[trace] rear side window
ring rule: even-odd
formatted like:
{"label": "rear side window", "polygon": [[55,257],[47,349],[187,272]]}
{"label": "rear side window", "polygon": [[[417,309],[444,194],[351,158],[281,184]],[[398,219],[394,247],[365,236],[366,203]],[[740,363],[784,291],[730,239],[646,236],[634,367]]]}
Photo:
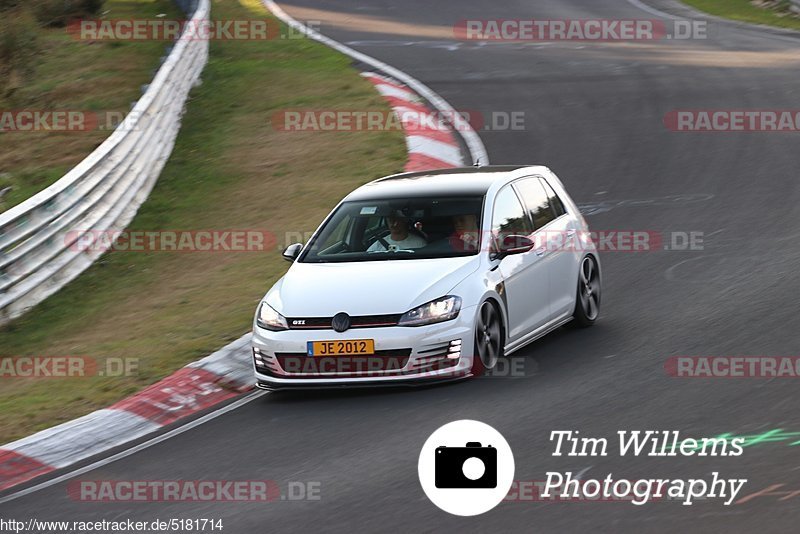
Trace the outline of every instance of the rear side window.
{"label": "rear side window", "polygon": [[535,229],[538,230],[556,218],[550,203],[550,199],[540,179],[535,177],[521,180],[515,183],[515,185],[523,199],[533,221]]}
{"label": "rear side window", "polygon": [[524,209],[512,187],[506,185],[498,194],[495,200],[492,222],[492,229],[495,235],[499,236],[504,235],[527,235],[531,234],[533,230],[525,213]]}
{"label": "rear side window", "polygon": [[539,178],[545,190],[548,197],[556,218],[566,213],[563,203],[553,189],[546,180]]}

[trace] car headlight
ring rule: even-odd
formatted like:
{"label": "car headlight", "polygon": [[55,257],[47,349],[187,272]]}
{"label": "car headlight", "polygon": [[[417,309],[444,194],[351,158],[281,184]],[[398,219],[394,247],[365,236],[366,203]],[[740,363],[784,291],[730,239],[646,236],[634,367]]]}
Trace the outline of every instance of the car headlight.
{"label": "car headlight", "polygon": [[420,306],[405,313],[400,319],[398,323],[399,326],[420,326],[442,322],[454,319],[458,316],[461,306],[461,298],[457,296],[447,296],[427,303]]}
{"label": "car headlight", "polygon": [[266,302],[262,302],[259,308],[256,321],[259,327],[272,331],[288,330],[288,325],[285,318],[266,303]]}

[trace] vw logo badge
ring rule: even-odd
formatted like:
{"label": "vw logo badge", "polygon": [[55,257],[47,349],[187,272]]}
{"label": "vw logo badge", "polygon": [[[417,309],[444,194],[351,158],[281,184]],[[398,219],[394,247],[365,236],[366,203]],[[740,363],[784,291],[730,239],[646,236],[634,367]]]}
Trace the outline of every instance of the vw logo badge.
{"label": "vw logo badge", "polygon": [[341,312],[333,316],[332,323],[332,327],[335,331],[339,332],[343,332],[349,329],[351,325],[350,317],[347,313]]}

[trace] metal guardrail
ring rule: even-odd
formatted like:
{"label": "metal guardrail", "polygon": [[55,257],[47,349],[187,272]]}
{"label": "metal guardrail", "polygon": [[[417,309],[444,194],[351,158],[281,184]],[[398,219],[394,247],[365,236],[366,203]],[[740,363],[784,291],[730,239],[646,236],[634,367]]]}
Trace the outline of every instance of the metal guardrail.
{"label": "metal guardrail", "polygon": [[[162,64],[151,83],[126,118],[98,148],[58,181],[37,194],[0,215],[0,325],[15,318],[60,289],[90,266],[103,253],[92,247],[83,252],[75,244],[83,232],[124,230],[150,192],[173,148],[188,93],[199,77],[208,59],[208,40],[193,38],[185,31]],[[195,24],[208,21],[210,13],[210,0],[189,0],[184,6],[196,7],[191,19]]]}

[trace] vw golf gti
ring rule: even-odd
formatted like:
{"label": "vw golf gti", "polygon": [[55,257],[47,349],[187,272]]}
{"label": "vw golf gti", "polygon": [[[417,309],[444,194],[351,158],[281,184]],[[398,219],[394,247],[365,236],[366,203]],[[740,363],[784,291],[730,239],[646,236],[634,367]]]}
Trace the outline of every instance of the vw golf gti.
{"label": "vw golf gti", "polygon": [[543,166],[518,167],[476,167],[400,174],[378,179],[353,191],[332,211],[305,245],[296,242],[282,253],[292,264],[286,274],[267,292],[258,307],[253,324],[252,350],[257,384],[263,389],[414,384],[483,375],[503,357],[570,321],[585,327],[595,323],[599,313],[601,290],[600,262],[585,221],[555,174]]}

